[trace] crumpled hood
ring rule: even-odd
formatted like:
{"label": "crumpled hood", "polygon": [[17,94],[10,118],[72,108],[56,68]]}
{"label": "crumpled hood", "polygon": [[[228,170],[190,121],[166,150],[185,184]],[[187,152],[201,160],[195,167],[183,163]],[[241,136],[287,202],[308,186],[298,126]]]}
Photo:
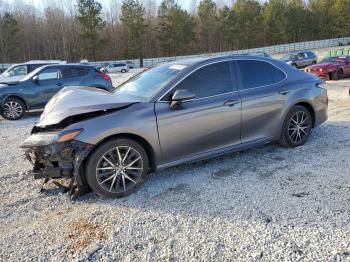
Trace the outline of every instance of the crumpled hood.
{"label": "crumpled hood", "polygon": [[35,125],[38,127],[42,127],[57,124],[68,117],[81,114],[118,108],[127,106],[138,101],[134,101],[129,98],[119,96],[101,89],[90,87],[67,87],[58,92],[47,104],[44,111],[41,116],[39,122]]}

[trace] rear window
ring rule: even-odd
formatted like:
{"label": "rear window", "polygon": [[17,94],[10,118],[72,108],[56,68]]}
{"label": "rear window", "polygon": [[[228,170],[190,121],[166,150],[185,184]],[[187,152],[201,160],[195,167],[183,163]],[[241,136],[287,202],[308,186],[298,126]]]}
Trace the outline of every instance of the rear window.
{"label": "rear window", "polygon": [[250,60],[239,60],[238,65],[240,70],[243,87],[240,89],[247,89],[265,86],[273,84],[281,81],[285,78],[285,74],[280,70],[274,66],[269,63],[264,61]]}

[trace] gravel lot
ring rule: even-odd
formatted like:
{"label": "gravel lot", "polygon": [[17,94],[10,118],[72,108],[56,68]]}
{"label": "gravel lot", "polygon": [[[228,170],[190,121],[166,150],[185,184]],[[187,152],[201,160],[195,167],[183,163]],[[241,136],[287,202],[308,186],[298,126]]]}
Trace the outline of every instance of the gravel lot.
{"label": "gravel lot", "polygon": [[[48,185],[49,191],[38,193],[42,181],[36,181],[27,173],[31,166],[23,157],[19,145],[28,136],[32,126],[41,112],[32,113],[19,121],[11,122],[0,119],[0,226],[0,261],[39,260],[63,261],[67,260],[134,261],[192,260],[277,261],[350,261],[350,99],[348,94],[349,80],[328,83],[330,101],[328,122],[315,129],[306,146],[296,149],[283,149],[276,145],[269,145],[200,162],[169,169],[149,176],[144,185],[137,193],[126,198],[113,200],[101,198],[90,192],[73,203],[67,194],[53,185]],[[123,75],[113,75],[114,82],[121,82],[133,73]]]}

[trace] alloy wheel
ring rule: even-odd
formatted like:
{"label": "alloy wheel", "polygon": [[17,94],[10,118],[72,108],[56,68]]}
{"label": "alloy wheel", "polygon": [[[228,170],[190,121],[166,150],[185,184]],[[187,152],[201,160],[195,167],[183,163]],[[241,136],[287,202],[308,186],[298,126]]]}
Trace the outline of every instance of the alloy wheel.
{"label": "alloy wheel", "polygon": [[4,116],[5,116],[10,119],[16,119],[20,117],[23,113],[23,108],[21,104],[15,101],[8,101],[7,103],[6,101],[3,107],[3,112]]}
{"label": "alloy wheel", "polygon": [[305,112],[301,111],[297,111],[291,118],[288,128],[288,132],[290,139],[293,143],[298,144],[302,143],[308,136],[311,128],[311,122],[309,117]]}
{"label": "alloy wheel", "polygon": [[111,149],[104,154],[99,160],[97,164],[96,171],[96,178],[98,183],[100,187],[107,191],[111,193],[121,193],[129,190],[135,186],[141,178],[143,170],[143,160],[139,152],[133,148],[129,146],[119,146]]}

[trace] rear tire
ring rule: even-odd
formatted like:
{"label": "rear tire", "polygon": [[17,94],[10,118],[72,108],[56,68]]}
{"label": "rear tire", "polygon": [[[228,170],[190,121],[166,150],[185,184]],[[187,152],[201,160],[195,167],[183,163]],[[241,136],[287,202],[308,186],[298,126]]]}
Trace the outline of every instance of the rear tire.
{"label": "rear tire", "polygon": [[17,120],[21,118],[22,118],[25,113],[26,107],[24,103],[24,102],[19,99],[15,98],[9,98],[7,99],[6,99],[1,109],[1,116],[6,119],[9,120]]}
{"label": "rear tire", "polygon": [[293,148],[301,146],[306,142],[311,132],[312,126],[312,118],[310,113],[307,108],[297,105],[292,108],[287,114],[283,124],[282,132],[281,137],[279,141],[279,144],[284,147]]}
{"label": "rear tire", "polygon": [[334,80],[339,80],[343,78],[343,74],[342,70],[338,70],[335,72],[331,73],[331,79]]}
{"label": "rear tire", "polygon": [[124,69],[121,70],[122,73],[126,73],[126,70]]}
{"label": "rear tire", "polygon": [[102,144],[92,152],[92,154],[88,159],[85,170],[86,178],[88,184],[94,192],[102,196],[116,198],[126,196],[132,193],[139,188],[143,181],[144,176],[147,174],[149,166],[149,162],[147,154],[143,147],[136,142],[130,139],[119,138],[117,139],[108,141]]}

